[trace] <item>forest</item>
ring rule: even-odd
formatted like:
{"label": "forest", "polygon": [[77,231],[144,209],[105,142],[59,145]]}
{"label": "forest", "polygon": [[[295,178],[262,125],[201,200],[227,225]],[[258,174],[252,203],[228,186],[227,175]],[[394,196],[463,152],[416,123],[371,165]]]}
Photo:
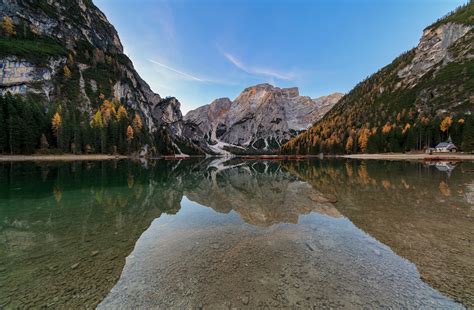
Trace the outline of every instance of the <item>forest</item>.
{"label": "forest", "polygon": [[57,102],[48,106],[44,104],[33,96],[22,97],[8,94],[0,97],[0,153],[7,154],[30,154],[35,152],[44,154],[61,153],[85,154],[92,153],[129,154],[139,151],[144,144],[155,144],[159,139],[155,136],[146,132],[140,114],[128,110],[119,102],[115,100],[106,100],[102,94],[99,99],[101,103],[95,112],[91,115],[76,108],[72,109],[67,105]]}
{"label": "forest", "polygon": [[462,117],[447,116],[443,117],[431,117],[422,115],[415,117],[413,111],[407,113],[403,111],[396,116],[396,123],[387,122],[379,127],[375,126],[371,127],[367,124],[359,128],[350,127],[344,130],[331,132],[328,128],[334,128],[336,124],[329,124],[335,122],[342,123],[339,118],[323,121],[284,145],[281,149],[282,154],[315,154],[322,153],[337,154],[402,152],[419,151],[434,147],[439,143],[451,139],[460,151],[469,152],[474,151],[474,116],[466,115]]}

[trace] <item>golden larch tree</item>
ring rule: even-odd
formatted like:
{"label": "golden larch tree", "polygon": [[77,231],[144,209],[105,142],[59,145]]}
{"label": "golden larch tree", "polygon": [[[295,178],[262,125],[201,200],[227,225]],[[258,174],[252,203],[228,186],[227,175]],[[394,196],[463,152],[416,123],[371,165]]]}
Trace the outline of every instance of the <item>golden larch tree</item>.
{"label": "golden larch tree", "polygon": [[349,136],[349,138],[347,140],[345,147],[346,152],[352,152],[353,148],[353,140],[352,136]]}
{"label": "golden larch tree", "polygon": [[103,104],[101,105],[100,109],[103,119],[105,125],[107,125],[113,114],[115,114],[115,109],[109,100],[104,100]]}
{"label": "golden larch tree", "polygon": [[59,130],[59,129],[62,123],[62,119],[60,114],[58,113],[60,112],[56,112],[53,117],[52,120],[52,127],[53,133],[57,138]]}
{"label": "golden larch tree", "polygon": [[74,63],[74,59],[71,53],[68,54],[67,65],[72,66]]}
{"label": "golden larch tree", "polygon": [[71,76],[71,72],[67,65],[66,64],[63,68],[63,73],[65,78],[69,78]]}
{"label": "golden larch tree", "polygon": [[136,133],[140,131],[143,127],[143,126],[140,115],[137,112],[134,117],[132,125],[135,132]]}
{"label": "golden larch tree", "polygon": [[453,121],[452,122],[452,118],[449,116],[448,116],[444,118],[440,125],[440,130],[443,132],[447,132],[451,126]]}
{"label": "golden larch tree", "polygon": [[134,135],[134,131],[132,127],[129,125],[128,125],[126,134],[126,138],[129,143],[133,140]]}
{"label": "golden larch tree", "polygon": [[126,110],[122,104],[118,109],[117,114],[116,112],[116,116],[117,120],[120,120],[128,118],[128,114]]}
{"label": "golden larch tree", "polygon": [[99,128],[103,128],[104,126],[104,124],[101,112],[98,110],[94,115],[91,121],[91,126],[94,127]]}
{"label": "golden larch tree", "polygon": [[359,136],[358,141],[359,146],[362,151],[365,152],[367,148],[369,136],[370,136],[370,132],[369,129],[365,128],[363,129],[362,129]]}
{"label": "golden larch tree", "polygon": [[8,16],[4,16],[1,24],[2,28],[6,34],[8,36],[12,36],[16,34],[15,29],[12,18]]}
{"label": "golden larch tree", "polygon": [[404,135],[411,127],[412,126],[408,123],[407,122],[402,132]]}
{"label": "golden larch tree", "polygon": [[383,127],[382,129],[382,133],[385,134],[389,133],[391,131],[392,127],[390,123],[391,122],[387,122]]}

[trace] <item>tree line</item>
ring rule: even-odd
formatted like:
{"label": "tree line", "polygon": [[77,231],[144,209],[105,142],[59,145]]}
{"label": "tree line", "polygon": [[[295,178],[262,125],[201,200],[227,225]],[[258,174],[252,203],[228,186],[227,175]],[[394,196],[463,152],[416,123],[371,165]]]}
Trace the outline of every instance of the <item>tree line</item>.
{"label": "tree line", "polygon": [[30,154],[35,152],[46,153],[72,153],[76,154],[95,153],[128,154],[138,151],[144,145],[152,142],[153,138],[144,128],[141,116],[138,112],[127,110],[125,106],[116,100],[110,101],[101,96],[101,105],[91,114],[58,102],[49,106],[45,105],[33,97],[24,97],[7,94],[0,97],[0,153],[7,154]]}
{"label": "tree line", "polygon": [[450,138],[460,151],[474,152],[474,115],[436,117],[432,118],[422,115],[416,118],[411,115],[402,115],[398,114],[396,118],[398,122],[387,122],[382,126],[378,127],[362,126],[358,128],[348,128],[343,131],[330,131],[334,126],[326,123],[338,120],[325,120],[289,142],[280,148],[283,154],[308,154],[329,153],[336,154],[400,152],[418,151],[436,146],[437,144]]}

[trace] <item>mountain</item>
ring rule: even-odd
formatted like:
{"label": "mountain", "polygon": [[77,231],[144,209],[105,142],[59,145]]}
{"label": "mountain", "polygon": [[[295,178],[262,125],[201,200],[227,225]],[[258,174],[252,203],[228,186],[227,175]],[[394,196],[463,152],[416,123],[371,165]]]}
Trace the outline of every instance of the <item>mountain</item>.
{"label": "mountain", "polygon": [[245,89],[233,102],[228,98],[215,99],[211,104],[200,107],[187,113],[184,118],[185,124],[185,135],[191,138],[191,140],[210,152],[221,154],[229,153],[269,153],[277,151],[279,146],[318,120],[343,96],[339,93],[335,93],[328,96],[312,99],[306,96],[300,96],[297,88],[280,88],[267,84],[259,84]]}
{"label": "mountain", "polygon": [[[183,124],[179,101],[174,98],[162,98],[151,90],[149,86],[136,72],[131,61],[123,52],[123,48],[115,28],[110,24],[104,14],[89,0],[67,1],[26,0],[20,1],[0,0],[0,9],[3,17],[0,34],[0,93],[6,97],[7,93],[19,95],[2,100],[0,117],[5,119],[18,117],[22,118],[32,106],[43,113],[35,123],[36,133],[28,133],[26,128],[0,128],[5,132],[16,132],[16,135],[0,136],[0,152],[19,153],[29,152],[39,147],[40,135],[44,134],[42,141],[68,152],[103,152],[139,150],[145,143],[158,153],[203,153],[181,135]],[[50,128],[51,118],[57,112],[58,128]],[[31,134],[28,142],[15,138]],[[122,106],[120,123],[117,113]],[[98,138],[93,136],[96,130]]]}
{"label": "mountain", "polygon": [[389,151],[396,152],[422,149],[433,146],[449,137],[464,151],[474,151],[474,120],[472,114],[474,110],[474,36],[473,32],[474,20],[474,2],[471,1],[425,29],[418,46],[396,58],[393,62],[357,85],[336,104],[332,110],[310,128],[281,147],[281,152],[290,154],[325,153],[383,152]]}

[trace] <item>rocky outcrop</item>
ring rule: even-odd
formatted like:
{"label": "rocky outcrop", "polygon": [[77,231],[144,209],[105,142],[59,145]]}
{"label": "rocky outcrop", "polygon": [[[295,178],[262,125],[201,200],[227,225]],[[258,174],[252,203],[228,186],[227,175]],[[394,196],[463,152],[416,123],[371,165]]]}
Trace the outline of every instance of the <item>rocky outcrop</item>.
{"label": "rocky outcrop", "polygon": [[203,141],[197,141],[198,137],[203,137],[205,143],[203,147],[215,153],[239,153],[272,152],[278,149],[280,145],[321,118],[343,95],[339,93],[314,99],[306,96],[300,96],[297,88],[280,88],[267,84],[260,84],[255,86],[247,88],[233,101],[227,98],[218,99],[209,104],[187,113],[184,118],[185,124],[192,140],[202,145]]}
{"label": "rocky outcrop", "polygon": [[124,51],[116,30],[108,21],[105,15],[89,0],[67,1],[68,0],[50,1],[32,1],[0,0],[0,10],[3,16],[10,16],[16,24],[23,24],[28,25],[32,32],[39,35],[58,38],[63,42],[68,49],[75,49],[79,41],[84,40],[94,47],[96,47],[104,52],[119,53]]}
{"label": "rocky outcrop", "polygon": [[415,50],[415,55],[412,61],[405,67],[398,71],[398,77],[402,79],[401,83],[412,87],[418,82],[420,78],[431,70],[440,63],[439,68],[454,60],[453,52],[450,52],[449,48],[457,41],[470,32],[470,41],[472,42],[473,33],[472,32],[473,27],[468,25],[460,24],[450,22],[435,28],[427,28],[424,32],[422,37],[418,45]]}
{"label": "rocky outcrop", "polygon": [[29,91],[36,93],[43,94],[50,100],[50,94],[54,87],[52,79],[60,67],[66,63],[66,58],[51,59],[48,64],[42,67],[39,67],[25,60],[12,56],[0,59],[0,94],[4,95],[5,93],[9,92],[13,94],[25,94]]}

